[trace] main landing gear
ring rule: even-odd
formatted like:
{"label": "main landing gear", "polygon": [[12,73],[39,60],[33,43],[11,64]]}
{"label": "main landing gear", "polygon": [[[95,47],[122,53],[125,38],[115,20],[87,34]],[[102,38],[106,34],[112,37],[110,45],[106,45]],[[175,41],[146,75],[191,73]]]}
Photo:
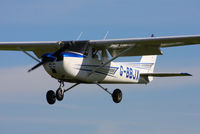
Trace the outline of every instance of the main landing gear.
{"label": "main landing gear", "polygon": [[[71,87],[67,89],[63,89],[64,85],[64,82],[63,81],[59,81],[60,85],[56,92],[56,94],[53,90],[49,90],[46,94],[46,98],[48,103],[52,105],[53,104],[57,101],[55,100],[62,101],[64,97],[64,93],[69,90],[80,84],[81,83],[77,83],[72,86]],[[111,95],[114,102],[116,103],[120,103],[122,99],[122,93],[120,89],[116,89],[112,92],[114,93],[109,92],[107,88],[105,88],[98,83],[96,83],[97,85]]]}
{"label": "main landing gear", "polygon": [[109,92],[107,88],[105,88],[99,84],[97,83],[96,82],[97,85],[111,95],[114,102],[116,103],[120,103],[122,99],[122,93],[120,89],[116,89],[112,92],[114,93]]}

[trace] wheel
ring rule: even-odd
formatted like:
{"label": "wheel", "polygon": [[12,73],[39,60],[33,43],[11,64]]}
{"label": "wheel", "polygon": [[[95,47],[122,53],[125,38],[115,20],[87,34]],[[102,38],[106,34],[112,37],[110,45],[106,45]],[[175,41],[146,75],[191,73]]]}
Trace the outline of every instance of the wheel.
{"label": "wheel", "polygon": [[46,98],[48,103],[52,105],[53,104],[56,102],[56,95],[54,91],[53,90],[49,90],[46,94]]}
{"label": "wheel", "polygon": [[63,92],[62,88],[58,88],[56,92],[56,97],[58,101],[59,101],[63,100],[64,96],[64,92]]}
{"label": "wheel", "polygon": [[122,98],[122,93],[120,89],[115,89],[112,94],[112,98],[115,103],[117,103],[121,102]]}

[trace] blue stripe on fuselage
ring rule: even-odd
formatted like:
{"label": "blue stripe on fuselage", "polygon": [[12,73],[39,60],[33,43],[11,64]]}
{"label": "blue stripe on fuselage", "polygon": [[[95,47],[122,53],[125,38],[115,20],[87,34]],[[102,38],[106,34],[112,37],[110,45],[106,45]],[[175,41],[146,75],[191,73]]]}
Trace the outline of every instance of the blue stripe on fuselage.
{"label": "blue stripe on fuselage", "polygon": [[86,57],[84,55],[70,52],[64,52],[60,54],[63,55],[65,57],[74,57],[81,58]]}

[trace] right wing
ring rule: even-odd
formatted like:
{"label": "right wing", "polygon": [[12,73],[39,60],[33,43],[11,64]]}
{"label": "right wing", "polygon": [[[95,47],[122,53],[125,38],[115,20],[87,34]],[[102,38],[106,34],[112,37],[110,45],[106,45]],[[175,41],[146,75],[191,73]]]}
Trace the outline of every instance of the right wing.
{"label": "right wing", "polygon": [[59,49],[60,46],[58,41],[34,41],[30,42],[0,42],[0,50],[17,51],[22,51],[20,50],[27,51],[33,51],[38,58],[41,58],[42,55],[49,52],[54,52]]}

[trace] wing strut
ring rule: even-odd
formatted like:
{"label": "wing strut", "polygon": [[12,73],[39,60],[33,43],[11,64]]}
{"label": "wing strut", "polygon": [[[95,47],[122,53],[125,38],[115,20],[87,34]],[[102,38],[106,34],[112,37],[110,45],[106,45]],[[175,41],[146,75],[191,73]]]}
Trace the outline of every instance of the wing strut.
{"label": "wing strut", "polygon": [[106,40],[107,37],[109,33],[109,32],[108,30],[103,39],[104,40]]}
{"label": "wing strut", "polygon": [[131,46],[124,50],[120,53],[119,54],[112,58],[108,61],[98,67],[90,72],[88,75],[88,77],[97,71],[97,70],[102,68],[108,64],[112,61],[119,57],[134,47],[136,45],[132,45],[134,46]]}
{"label": "wing strut", "polygon": [[105,88],[98,83],[96,83],[98,86],[104,90],[111,95],[113,94],[107,90],[109,89]]}
{"label": "wing strut", "polygon": [[80,40],[81,37],[83,33],[82,31],[77,38],[76,40]]}
{"label": "wing strut", "polygon": [[28,56],[35,60],[35,61],[40,62],[39,60],[30,54],[19,47],[18,49],[20,50]]}

